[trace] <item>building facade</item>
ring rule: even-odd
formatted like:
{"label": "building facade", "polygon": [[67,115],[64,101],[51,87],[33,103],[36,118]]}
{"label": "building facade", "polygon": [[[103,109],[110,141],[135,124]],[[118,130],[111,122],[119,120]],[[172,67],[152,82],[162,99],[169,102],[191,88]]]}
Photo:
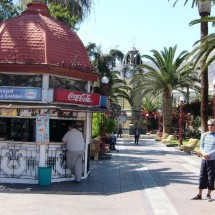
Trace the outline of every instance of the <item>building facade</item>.
{"label": "building facade", "polygon": [[[121,104],[120,104],[122,108],[122,112],[121,114],[125,116],[126,120],[123,124],[123,132],[132,135],[133,133],[134,128],[137,127],[141,129],[141,133],[145,133],[146,131],[142,124],[143,117],[141,113],[141,103],[140,94],[136,94],[132,99],[133,104],[131,106],[130,104],[127,100],[123,99],[122,100]],[[118,65],[117,69],[120,71],[120,78],[126,81],[128,85],[132,88],[135,87],[135,83],[131,85],[130,81],[135,74],[138,74],[143,71],[139,68],[138,68],[142,63],[141,56],[138,50],[134,47],[132,49],[127,52],[121,65]]]}

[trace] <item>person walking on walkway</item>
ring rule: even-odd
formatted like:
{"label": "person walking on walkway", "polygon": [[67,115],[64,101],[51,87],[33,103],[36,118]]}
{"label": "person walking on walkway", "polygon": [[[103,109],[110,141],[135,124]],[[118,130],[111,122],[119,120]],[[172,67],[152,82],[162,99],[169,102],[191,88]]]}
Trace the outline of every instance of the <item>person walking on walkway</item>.
{"label": "person walking on walkway", "polygon": [[81,181],[82,169],[82,160],[84,153],[84,149],[85,145],[83,136],[81,132],[76,128],[76,124],[72,123],[74,124],[70,124],[68,128],[68,131],[64,136],[62,140],[62,142],[66,144],[67,146],[67,154],[66,152],[67,158],[67,166],[75,176],[75,183],[79,183]]}
{"label": "person walking on walkway", "polygon": [[121,139],[122,131],[122,126],[123,125],[119,124],[118,129],[117,138],[119,136]]}
{"label": "person walking on walkway", "polygon": [[135,144],[138,145],[140,134],[139,130],[140,129],[136,128],[134,130]]}
{"label": "person walking on walkway", "polygon": [[209,121],[208,119],[208,130],[210,131],[203,133],[200,142],[200,151],[202,154],[202,158],[200,171],[199,184],[199,190],[198,194],[194,197],[193,196],[192,200],[201,200],[202,198],[202,193],[203,189],[208,189],[207,195],[206,197],[208,201],[212,201],[211,196],[211,191],[214,190],[215,174],[215,121],[214,119],[210,119]]}

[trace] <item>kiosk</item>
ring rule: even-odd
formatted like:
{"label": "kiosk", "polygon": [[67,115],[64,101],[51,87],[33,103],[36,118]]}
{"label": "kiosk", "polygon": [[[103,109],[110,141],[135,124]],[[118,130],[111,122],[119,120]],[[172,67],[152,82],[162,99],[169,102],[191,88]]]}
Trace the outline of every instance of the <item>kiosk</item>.
{"label": "kiosk", "polygon": [[74,120],[83,133],[85,140],[85,154],[83,158],[83,173],[82,178],[86,178],[89,173],[89,144],[91,140],[91,130],[92,112],[103,112],[106,108],[106,103],[102,104],[105,99],[98,94],[93,93],[93,82],[99,82],[99,78],[97,73],[92,72],[91,65],[87,53],[83,44],[75,32],[74,32],[65,24],[50,17],[46,5],[41,3],[29,3],[27,9],[21,15],[4,22],[0,23],[0,40],[1,44],[0,51],[0,157],[0,183],[30,183],[34,184],[38,183],[38,172],[39,168],[51,167],[51,182],[56,182],[74,179],[66,164],[66,149],[61,141],[68,128],[68,124]]}

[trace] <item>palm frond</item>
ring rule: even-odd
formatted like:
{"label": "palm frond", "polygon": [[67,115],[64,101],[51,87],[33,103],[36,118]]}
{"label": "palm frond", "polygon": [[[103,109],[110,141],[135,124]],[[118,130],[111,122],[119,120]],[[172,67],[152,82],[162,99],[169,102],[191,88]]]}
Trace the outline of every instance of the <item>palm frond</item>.
{"label": "palm frond", "polygon": [[215,17],[202,17],[204,18],[194,20],[189,23],[189,26],[194,26],[192,25],[198,24],[204,22],[210,22],[214,23],[215,21]]}
{"label": "palm frond", "polygon": [[[185,5],[186,5],[188,1],[192,1],[191,7],[193,8],[193,7],[197,5],[198,0],[183,0],[185,1],[184,4]],[[179,0],[173,0],[174,2],[173,7],[176,5]],[[170,1],[172,0],[167,0]],[[205,0],[201,0],[203,1]]]}

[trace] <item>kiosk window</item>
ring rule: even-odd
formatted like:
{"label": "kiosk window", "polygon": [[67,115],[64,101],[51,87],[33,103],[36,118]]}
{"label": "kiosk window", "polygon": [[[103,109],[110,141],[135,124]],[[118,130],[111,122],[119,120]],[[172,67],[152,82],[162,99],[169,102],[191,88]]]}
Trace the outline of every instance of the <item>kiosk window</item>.
{"label": "kiosk window", "polygon": [[8,118],[0,118],[0,141],[8,140],[21,141],[27,142],[31,142],[35,141],[35,120],[31,119],[26,119]]}
{"label": "kiosk window", "polygon": [[[73,122],[74,121],[66,120],[56,120],[50,119],[50,142],[62,142],[62,139],[65,134],[68,130],[68,127],[71,122]],[[76,123],[78,127],[79,130],[84,131],[84,121],[76,121]]]}
{"label": "kiosk window", "polygon": [[5,118],[0,118],[0,140],[7,140],[7,119]]}
{"label": "kiosk window", "polygon": [[34,133],[35,129],[34,123],[35,124],[34,120],[30,119],[11,119],[11,139],[15,141],[28,141],[30,142],[35,141],[35,137]]}

